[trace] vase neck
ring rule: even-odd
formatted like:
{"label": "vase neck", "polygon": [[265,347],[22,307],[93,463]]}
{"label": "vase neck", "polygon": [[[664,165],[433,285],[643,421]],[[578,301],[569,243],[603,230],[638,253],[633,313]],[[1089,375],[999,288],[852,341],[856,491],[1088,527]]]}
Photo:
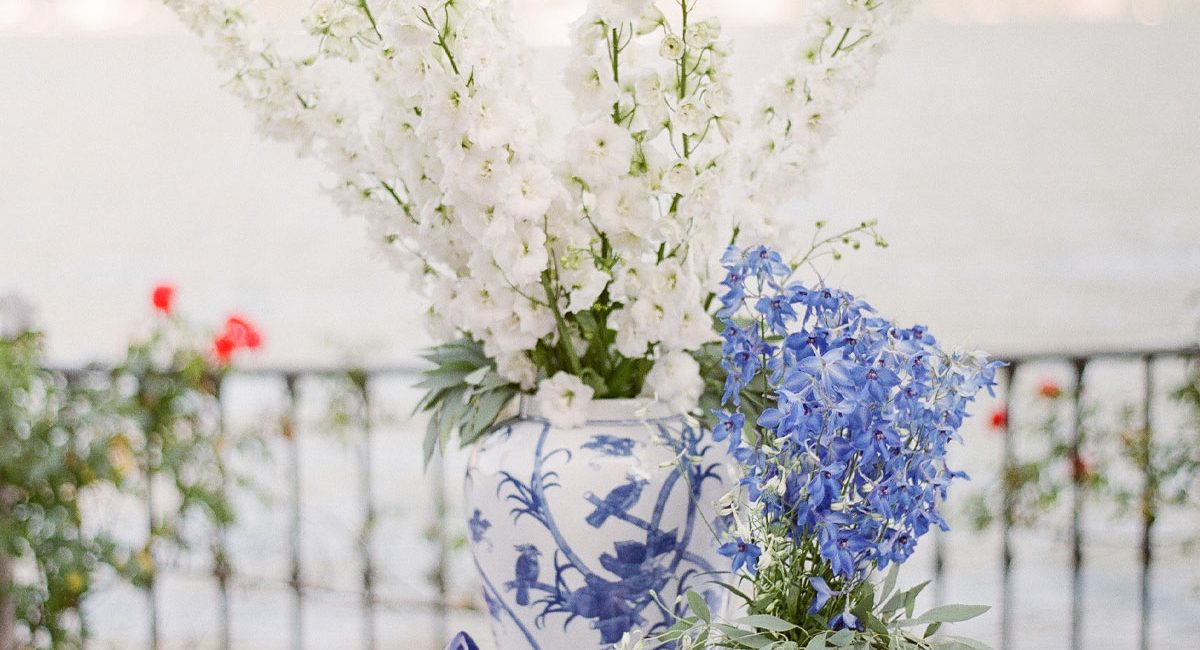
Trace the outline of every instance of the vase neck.
{"label": "vase neck", "polygon": [[[629,398],[625,399],[602,399],[592,400],[587,406],[587,418],[589,423],[628,420],[648,420],[665,418],[679,415],[666,403],[649,398]],[[544,418],[545,416],[533,396],[522,395],[520,402],[520,417]]]}

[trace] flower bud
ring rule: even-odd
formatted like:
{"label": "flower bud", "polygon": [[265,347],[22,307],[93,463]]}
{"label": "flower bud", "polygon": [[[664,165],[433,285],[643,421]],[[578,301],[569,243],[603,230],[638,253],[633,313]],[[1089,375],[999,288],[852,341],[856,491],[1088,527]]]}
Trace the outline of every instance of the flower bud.
{"label": "flower bud", "polygon": [[683,41],[673,34],[668,34],[663,40],[660,47],[660,55],[664,58],[671,60],[678,60],[682,58],[685,48]]}

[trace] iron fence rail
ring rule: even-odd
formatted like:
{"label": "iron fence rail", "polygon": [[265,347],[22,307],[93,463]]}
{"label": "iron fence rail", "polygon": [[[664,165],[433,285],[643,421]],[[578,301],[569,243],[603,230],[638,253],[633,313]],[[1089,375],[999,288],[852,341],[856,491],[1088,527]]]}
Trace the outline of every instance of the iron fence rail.
{"label": "iron fence rail", "polygon": [[[311,595],[336,590],[308,579],[302,551],[304,534],[301,438],[298,434],[298,385],[308,378],[349,378],[363,404],[363,420],[354,455],[358,480],[356,495],[359,520],[355,550],[361,569],[358,590],[350,595],[359,602],[363,649],[375,650],[378,644],[378,616],[380,609],[406,611],[418,608],[433,613],[433,638],[448,638],[448,617],[456,605],[451,602],[446,570],[451,551],[444,533],[434,536],[436,565],[432,573],[433,599],[385,599],[378,594],[377,560],[371,546],[379,515],[374,488],[372,385],[383,377],[415,378],[420,368],[405,365],[367,369],[329,367],[313,368],[263,368],[236,370],[231,376],[281,379],[286,399],[281,425],[285,444],[288,574],[285,586],[290,593],[290,646],[299,650],[305,648],[306,609]],[[1070,441],[1071,453],[1078,455],[1085,441],[1082,401],[1091,364],[1100,360],[1121,359],[1141,362],[1145,387],[1141,405],[1143,426],[1150,441],[1154,425],[1155,362],[1169,358],[1191,360],[1200,359],[1200,348],[1193,346],[1132,350],[1095,350],[1077,353],[1043,352],[998,356],[1010,362],[1001,379],[1007,422],[1011,422],[1019,401],[1013,398],[1013,381],[1028,367],[1048,361],[1069,364],[1074,384],[1070,396],[1074,412]],[[1070,648],[1082,649],[1083,595],[1085,532],[1082,522],[1086,496],[1079,473],[1072,474],[1069,529],[1070,595],[1071,601]],[[1142,511],[1139,547],[1139,649],[1147,650],[1150,644],[1155,519],[1150,505],[1155,487],[1149,463],[1142,464]],[[1001,529],[999,632],[1001,650],[1013,647],[1014,605],[1014,494],[1002,480]],[[217,642],[220,650],[228,650],[235,640],[232,625],[230,587],[262,583],[258,580],[248,580],[232,571],[226,551],[225,531],[220,531],[210,575],[216,587],[219,623]],[[448,498],[443,466],[437,459],[430,467],[435,530],[444,532],[447,527]],[[145,592],[149,630],[146,647],[156,650],[160,645],[158,586],[152,579]],[[934,543],[934,586],[939,600],[945,571],[945,547],[939,536]],[[1012,434],[1004,440],[1002,471],[1007,475],[1018,461]],[[223,415],[225,393],[223,383],[215,392]],[[153,513],[155,494],[148,490],[145,509]],[[80,376],[87,369],[59,369],[70,377]]]}

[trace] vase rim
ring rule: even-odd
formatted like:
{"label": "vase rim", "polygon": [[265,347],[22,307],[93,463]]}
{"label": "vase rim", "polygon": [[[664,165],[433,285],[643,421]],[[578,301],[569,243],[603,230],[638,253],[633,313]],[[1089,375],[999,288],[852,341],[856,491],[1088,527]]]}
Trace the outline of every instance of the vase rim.
{"label": "vase rim", "polygon": [[[648,397],[639,398],[606,398],[590,400],[586,409],[588,424],[607,423],[622,421],[640,421],[661,419],[680,416],[678,412],[665,402]],[[520,401],[520,416],[524,418],[545,418],[544,413],[532,395],[522,395]]]}

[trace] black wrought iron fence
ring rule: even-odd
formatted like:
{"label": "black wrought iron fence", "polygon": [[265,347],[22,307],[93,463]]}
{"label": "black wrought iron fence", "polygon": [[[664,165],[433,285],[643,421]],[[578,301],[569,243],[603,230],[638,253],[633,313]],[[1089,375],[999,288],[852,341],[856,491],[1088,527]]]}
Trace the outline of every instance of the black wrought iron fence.
{"label": "black wrought iron fence", "polygon": [[[347,380],[361,401],[363,417],[354,440],[357,527],[354,559],[360,568],[357,588],[349,596],[357,601],[363,649],[373,650],[380,645],[379,618],[382,610],[405,612],[422,611],[432,615],[431,639],[449,638],[448,620],[452,611],[465,605],[452,599],[446,571],[453,551],[447,537],[449,504],[442,461],[435,459],[425,475],[400,478],[427,482],[432,513],[430,544],[436,545],[435,566],[429,577],[432,597],[398,598],[379,594],[378,560],[373,544],[379,518],[373,445],[376,429],[372,407],[375,384],[382,379],[415,380],[416,368],[398,367],[357,370],[341,368],[313,369],[262,369],[233,373],[224,381],[247,376],[281,383],[286,400],[279,425],[285,451],[283,462],[286,485],[283,507],[287,509],[288,576],[283,587],[290,593],[289,648],[306,648],[306,617],[312,596],[340,589],[311,578],[302,547],[308,531],[303,513],[303,459],[297,409],[301,387],[307,380]],[[1077,458],[1088,442],[1082,420],[1091,364],[1104,360],[1126,360],[1141,364],[1140,417],[1147,447],[1153,444],[1155,398],[1164,389],[1156,380],[1156,365],[1165,360],[1195,361],[1200,355],[1196,346],[1126,351],[1101,350],[1075,354],[1056,353],[1012,355],[1002,381],[1005,422],[1013,422],[1024,402],[1011,391],[1015,380],[1032,367],[1058,363],[1069,367],[1074,384],[1066,394],[1073,410],[1068,453]],[[1082,519],[1087,497],[1080,471],[1071,476],[1068,531],[1070,584],[1063,586],[1070,598],[1069,646],[1075,650],[1083,647],[1081,629],[1086,613],[1084,609],[1085,529]],[[1139,630],[1138,645],[1142,650],[1149,648],[1153,604],[1152,591],[1155,560],[1155,481],[1148,459],[1142,469],[1138,593]],[[1010,482],[1003,479],[999,522],[1001,533],[999,623],[999,646],[1003,650],[1014,646],[1014,567],[1019,560],[1015,550],[1014,493]],[[237,630],[233,629],[234,587],[259,588],[262,579],[242,573],[229,563],[225,539],[216,539],[209,577],[215,586],[217,619],[216,646],[224,650],[236,644]],[[163,644],[160,622],[160,587],[153,577],[144,585],[148,628],[146,647],[156,650]],[[1006,478],[1017,465],[1015,432],[1004,439],[1001,475]],[[945,549],[941,542],[934,544],[934,585],[944,581]],[[149,527],[154,526],[155,493],[147,488],[144,506]],[[224,384],[215,392],[222,404],[227,394]],[[84,371],[71,371],[68,375],[77,377]]]}
{"label": "black wrought iron fence", "polygon": [[[1089,383],[1089,368],[1101,361],[1135,362],[1141,370],[1140,383],[1135,376],[1131,384],[1141,386],[1135,417],[1139,418],[1142,453],[1136,458],[1141,481],[1138,513],[1140,532],[1137,553],[1138,573],[1137,596],[1138,648],[1145,650],[1151,647],[1152,593],[1155,546],[1157,485],[1151,461],[1154,442],[1156,398],[1164,388],[1155,378],[1159,362],[1171,360],[1193,362],[1200,357],[1200,349],[1194,346],[1137,350],[1097,350],[1072,354],[1057,352],[1006,356],[1009,364],[1002,381],[1004,424],[1014,423],[1019,411],[1027,402],[1013,392],[1014,383],[1025,372],[1055,364],[1069,366],[1071,383],[1063,389],[1063,397],[1070,402],[1070,418],[1065,459],[1072,463],[1068,500],[1069,585],[1061,585],[1069,594],[1070,604],[1068,642],[1071,650],[1081,650],[1084,646],[1083,626],[1086,618],[1084,593],[1086,529],[1083,520],[1088,494],[1086,473],[1078,469],[1087,440],[1084,422]],[[1014,646],[1015,608],[1014,568],[1018,559],[1016,555],[1014,509],[1017,459],[1016,446],[1021,429],[1014,429],[1004,439],[1000,483],[1002,487],[999,523],[1002,538],[1000,563],[999,648],[1005,650]],[[935,563],[935,582],[943,579],[944,557],[939,543]],[[1047,584],[1046,589],[1057,589],[1059,585]]]}

